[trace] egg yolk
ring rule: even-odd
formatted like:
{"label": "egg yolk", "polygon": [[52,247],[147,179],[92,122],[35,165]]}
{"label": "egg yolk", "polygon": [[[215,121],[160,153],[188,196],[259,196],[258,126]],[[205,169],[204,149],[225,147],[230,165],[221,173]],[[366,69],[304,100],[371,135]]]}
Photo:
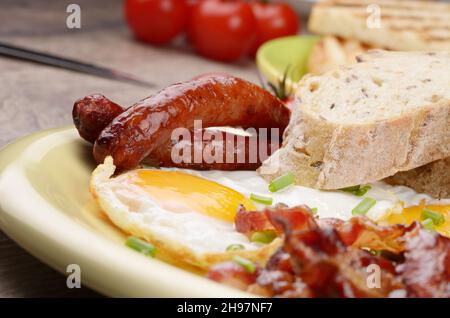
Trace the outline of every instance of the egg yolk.
{"label": "egg yolk", "polygon": [[441,234],[445,236],[450,237],[450,205],[420,205],[416,206],[412,206],[404,208],[401,213],[397,213],[393,212],[390,213],[379,222],[382,224],[403,224],[408,225],[415,221],[422,221],[422,213],[424,209],[427,209],[441,214],[444,216],[445,222],[438,226],[435,226],[435,230]]}
{"label": "egg yolk", "polygon": [[256,208],[250,200],[240,193],[232,189],[215,182],[206,179],[181,172],[175,171],[147,170],[139,170],[132,178],[131,182],[139,186],[149,193],[163,208],[168,209],[174,212],[195,211],[228,222],[233,222],[237,211],[238,205],[243,204],[247,210],[255,210]]}

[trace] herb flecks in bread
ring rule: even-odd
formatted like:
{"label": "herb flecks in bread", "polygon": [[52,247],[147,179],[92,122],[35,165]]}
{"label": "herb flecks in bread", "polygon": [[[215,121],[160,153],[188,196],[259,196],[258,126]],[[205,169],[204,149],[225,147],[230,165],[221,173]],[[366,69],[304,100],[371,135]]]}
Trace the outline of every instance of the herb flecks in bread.
{"label": "herb flecks in bread", "polygon": [[297,97],[297,103],[284,137],[283,147],[265,162],[258,171],[269,180],[290,171],[294,173],[298,184],[321,189],[337,189],[354,185],[377,181],[401,171],[409,170],[436,160],[450,156],[450,52],[433,53],[393,52],[373,50],[358,57],[359,63],[331,71],[319,76],[307,76],[300,82]]}

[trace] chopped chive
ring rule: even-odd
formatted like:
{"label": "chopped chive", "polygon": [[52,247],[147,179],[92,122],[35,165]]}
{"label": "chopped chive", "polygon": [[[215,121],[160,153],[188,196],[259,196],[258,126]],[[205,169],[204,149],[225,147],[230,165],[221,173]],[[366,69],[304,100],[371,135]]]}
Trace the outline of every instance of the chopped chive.
{"label": "chopped chive", "polygon": [[369,249],[369,253],[373,255],[374,256],[379,256],[381,254],[381,250]]}
{"label": "chopped chive", "polygon": [[255,264],[251,261],[245,258],[244,258],[237,255],[235,257],[234,255],[233,261],[245,268],[249,273],[254,273],[256,269],[256,268]]}
{"label": "chopped chive", "polygon": [[376,200],[369,197],[365,197],[352,211],[352,215],[364,215],[376,204]]}
{"label": "chopped chive", "polygon": [[226,251],[234,251],[241,250],[245,249],[244,245],[240,244],[233,244],[229,245],[226,249]]}
{"label": "chopped chive", "polygon": [[431,232],[435,231],[434,224],[433,220],[430,218],[426,218],[428,219],[423,220],[421,223],[424,228]]}
{"label": "chopped chive", "polygon": [[271,205],[273,201],[274,200],[270,197],[267,197],[259,195],[252,193],[250,195],[250,199],[256,202],[267,205]]}
{"label": "chopped chive", "polygon": [[445,219],[443,215],[437,212],[433,211],[429,209],[423,209],[422,212],[421,216],[422,220],[429,219],[431,219],[432,220],[434,225],[436,226],[443,225],[441,224],[445,223]]}
{"label": "chopped chive", "polygon": [[311,207],[312,214],[315,215],[318,213],[318,208],[316,207],[312,208]]}
{"label": "chopped chive", "polygon": [[362,196],[366,194],[371,188],[371,186],[369,185],[360,186],[362,185],[355,185],[357,186],[352,186],[344,188],[342,188],[339,190],[351,193],[357,196]]}
{"label": "chopped chive", "polygon": [[271,192],[275,192],[285,188],[295,182],[295,178],[293,174],[289,172],[273,180],[269,183],[269,191]]}
{"label": "chopped chive", "polygon": [[129,236],[131,237],[128,237],[125,243],[126,245],[127,246],[147,256],[149,256],[154,257],[156,253],[156,248],[151,244],[134,236]]}
{"label": "chopped chive", "polygon": [[276,232],[272,230],[267,230],[263,231],[257,231],[252,234],[250,240],[253,242],[268,244],[272,242],[277,236]]}

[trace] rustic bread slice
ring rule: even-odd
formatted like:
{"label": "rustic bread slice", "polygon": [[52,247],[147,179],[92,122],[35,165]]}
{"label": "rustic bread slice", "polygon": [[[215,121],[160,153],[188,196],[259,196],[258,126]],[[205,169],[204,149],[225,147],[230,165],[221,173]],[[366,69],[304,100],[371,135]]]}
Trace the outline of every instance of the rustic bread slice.
{"label": "rustic bread slice", "polygon": [[438,160],[423,166],[408,171],[400,172],[391,177],[385,179],[386,182],[393,185],[404,185],[412,188],[418,192],[426,193],[436,198],[450,198],[450,158],[445,158],[447,159]]}
{"label": "rustic bread slice", "polygon": [[[379,48],[408,51],[423,50],[450,51],[450,4],[441,2],[382,0],[325,0],[314,6],[308,22],[309,32],[326,35],[333,35],[348,39],[358,40],[371,46]],[[379,12],[380,21],[379,28],[377,24],[372,22]]]}
{"label": "rustic bread slice", "polygon": [[281,175],[289,171],[295,174],[297,184],[323,189],[333,189],[380,180],[401,171],[409,170],[450,156],[450,52],[431,53],[393,52],[373,50],[358,57],[359,63],[332,71],[320,76],[307,76],[300,82],[297,94],[297,104],[293,112],[289,126],[286,130],[282,147],[263,163],[259,170],[260,174],[268,179]]}

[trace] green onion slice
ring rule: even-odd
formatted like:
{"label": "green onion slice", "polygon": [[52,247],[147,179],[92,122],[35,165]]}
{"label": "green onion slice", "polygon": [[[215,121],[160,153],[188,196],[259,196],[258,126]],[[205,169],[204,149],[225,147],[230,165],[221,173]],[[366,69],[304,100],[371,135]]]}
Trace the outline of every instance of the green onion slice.
{"label": "green onion slice", "polygon": [[134,236],[129,236],[131,237],[128,237],[125,243],[126,245],[127,246],[147,256],[149,256],[154,257],[156,253],[156,248],[151,244]]}
{"label": "green onion slice", "polygon": [[273,180],[269,183],[269,191],[272,192],[276,192],[287,187],[295,182],[295,178],[293,174],[289,172]]}
{"label": "green onion slice", "polygon": [[444,222],[445,224],[445,219],[443,215],[437,212],[433,211],[429,209],[424,209],[422,212],[421,216],[422,220],[430,219],[432,220],[434,225],[437,226],[442,225]]}
{"label": "green onion slice", "polygon": [[424,228],[431,232],[435,231],[434,227],[434,223],[432,219],[430,218],[428,218],[426,219],[421,222]]}
{"label": "green onion slice", "polygon": [[342,191],[348,192],[353,194],[357,196],[362,196],[366,194],[371,188],[371,186],[369,185],[360,186],[362,185],[355,185],[357,186],[353,186],[340,189]]}
{"label": "green onion slice", "polygon": [[316,207],[312,208],[311,207],[312,214],[315,215],[318,213],[318,208]]}
{"label": "green onion slice", "polygon": [[253,242],[268,244],[272,242],[277,236],[276,232],[272,230],[266,230],[262,231],[257,231],[252,234],[250,240]]}
{"label": "green onion slice", "polygon": [[245,249],[244,245],[240,244],[233,244],[229,245],[226,249],[226,251],[234,251],[241,250]]}
{"label": "green onion slice", "polygon": [[372,198],[368,197],[365,197],[352,211],[352,215],[364,215],[376,204],[376,200]]}
{"label": "green onion slice", "polygon": [[244,258],[237,255],[235,257],[234,255],[233,261],[242,266],[250,273],[254,273],[256,269],[256,268],[255,264],[251,261],[245,258]]}
{"label": "green onion slice", "polygon": [[267,205],[271,205],[273,201],[274,200],[270,197],[267,197],[259,195],[252,193],[250,195],[250,199],[256,202]]}

